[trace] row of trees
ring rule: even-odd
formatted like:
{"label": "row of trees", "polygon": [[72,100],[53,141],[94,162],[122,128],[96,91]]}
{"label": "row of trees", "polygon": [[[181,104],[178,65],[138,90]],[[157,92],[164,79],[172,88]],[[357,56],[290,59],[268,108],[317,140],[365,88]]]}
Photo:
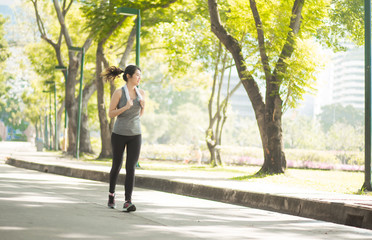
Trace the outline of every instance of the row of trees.
{"label": "row of trees", "polygon": [[[293,111],[286,114],[283,119],[283,143],[285,149],[309,149],[323,151],[349,151],[360,152],[364,150],[364,133],[363,112],[350,106],[343,107],[337,104],[324,106],[321,113],[315,118],[304,115],[300,115]],[[143,116],[142,121],[144,136],[144,143],[148,145],[155,144],[170,144],[174,143],[186,145],[195,144],[200,145],[204,150],[205,136],[205,129],[208,129],[208,118],[207,101],[204,99],[204,105],[196,104],[191,101],[195,100],[198,102],[203,100],[198,98],[198,93],[186,92],[180,92],[178,96],[172,96],[171,92],[167,93],[166,89],[156,86],[149,87],[148,83],[143,85],[149,92],[151,96],[157,95],[156,101],[166,106],[166,99],[171,98],[173,101],[171,105],[173,109],[171,113],[166,109],[150,112]],[[221,141],[225,146],[256,147],[262,147],[262,143],[259,140],[259,131],[253,117],[241,117],[238,113],[233,111],[229,106],[226,115],[227,115]],[[187,99],[187,103],[183,102]],[[331,118],[328,116],[335,116]]]}
{"label": "row of trees", "polygon": [[[39,106],[43,104],[39,93],[47,81],[54,81],[59,89],[64,89],[64,93],[59,93],[60,110],[66,107],[69,119],[68,131],[68,152],[73,153],[76,145],[76,138],[78,99],[77,92],[81,54],[68,51],[69,47],[75,46],[83,47],[86,53],[86,63],[84,68],[83,115],[80,148],[81,152],[91,152],[89,122],[99,120],[102,148],[100,157],[108,157],[112,154],[109,139],[113,121],[107,118],[107,103],[118,82],[107,85],[103,84],[100,74],[104,68],[110,65],[125,66],[133,55],[132,49],[135,37],[135,25],[133,17],[118,15],[115,9],[123,6],[140,9],[142,17],[141,54],[146,86],[156,83],[161,84],[175,94],[181,90],[210,89],[208,99],[209,124],[206,129],[206,142],[211,154],[211,162],[219,163],[218,147],[222,144],[222,130],[225,122],[229,96],[233,93],[236,86],[229,86],[227,92],[221,92],[222,81],[229,81],[228,73],[230,68],[236,68],[242,84],[253,107],[257,122],[265,159],[261,172],[268,173],[282,173],[286,165],[283,143],[282,116],[285,109],[293,108],[304,93],[313,87],[316,72],[323,65],[316,51],[322,43],[326,43],[336,48],[341,45],[331,37],[337,34],[348,32],[355,33],[346,26],[346,32],[338,21],[350,13],[345,11],[343,16],[336,15],[332,6],[344,6],[348,1],[315,0],[271,1],[221,1],[217,4],[217,0],[182,0],[136,1],[112,0],[108,1],[86,0],[78,2],[63,0],[44,1],[30,0],[29,4],[33,7],[35,19],[42,41],[28,45],[28,55],[35,70],[42,80],[33,82],[32,95],[24,94],[24,101],[28,107],[27,118],[37,126],[41,110],[31,106]],[[151,113],[167,107],[167,104],[162,105],[157,96],[150,95],[147,113]],[[68,73],[62,81],[61,74],[55,71],[55,65],[68,66]],[[174,127],[173,131],[184,131],[187,135],[187,130]],[[170,113],[185,109],[168,109]],[[94,102],[90,97],[94,95],[98,98]],[[214,77],[206,77],[211,71]],[[97,110],[98,116],[91,116]],[[182,108],[194,108],[186,105]]]}
{"label": "row of trees", "polygon": [[[9,45],[5,38],[5,33],[4,26],[8,20],[0,15],[0,120],[5,123],[6,126],[12,127],[13,130],[17,130],[22,132],[26,129],[28,125],[25,119],[22,118],[21,105],[21,100],[17,96],[16,89],[13,89],[12,86],[17,86],[16,81],[13,76],[9,73],[5,71],[6,67],[6,61],[10,56]],[[25,140],[19,138],[22,136],[12,136],[13,138],[17,138],[21,140]]]}
{"label": "row of trees", "polygon": [[302,116],[294,118],[287,116],[284,121],[284,127],[285,140],[284,144],[286,148],[299,149],[312,149],[321,150],[344,151],[355,151],[359,152],[364,150],[364,112],[356,109],[349,105],[344,107],[338,104],[322,106],[321,112],[316,119],[309,117]]}

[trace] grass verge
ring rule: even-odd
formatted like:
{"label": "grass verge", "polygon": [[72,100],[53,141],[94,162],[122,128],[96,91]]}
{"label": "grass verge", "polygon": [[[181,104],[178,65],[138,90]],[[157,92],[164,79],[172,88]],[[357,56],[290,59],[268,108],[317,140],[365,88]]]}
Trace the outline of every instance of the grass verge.
{"label": "grass verge", "polygon": [[[213,168],[208,165],[185,164],[181,162],[171,161],[165,161],[141,159],[139,163],[142,170],[161,171],[178,171],[198,173],[205,175],[206,174],[214,174],[227,179],[231,179],[241,181],[253,182],[279,185],[321,191],[342,193],[351,194],[363,194],[372,196],[372,192],[366,192],[360,190],[364,182],[364,172],[358,172],[343,171],[329,170],[294,169],[290,168],[283,174],[264,176],[256,176],[255,173],[261,168],[258,166],[231,166],[217,167]],[[111,159],[97,160],[90,158],[85,158],[85,160],[96,164],[111,165]]]}

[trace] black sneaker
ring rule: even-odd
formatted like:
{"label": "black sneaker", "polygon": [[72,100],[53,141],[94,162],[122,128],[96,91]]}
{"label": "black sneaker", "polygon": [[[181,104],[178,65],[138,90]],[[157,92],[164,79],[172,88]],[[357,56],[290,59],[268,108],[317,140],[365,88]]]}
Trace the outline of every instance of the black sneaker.
{"label": "black sneaker", "polygon": [[136,209],[135,205],[130,202],[132,201],[126,201],[123,206],[123,211],[131,212],[132,211],[136,211]]}
{"label": "black sneaker", "polygon": [[110,195],[109,193],[108,203],[108,207],[111,208],[115,208],[116,207],[115,202],[115,193],[114,195]]}

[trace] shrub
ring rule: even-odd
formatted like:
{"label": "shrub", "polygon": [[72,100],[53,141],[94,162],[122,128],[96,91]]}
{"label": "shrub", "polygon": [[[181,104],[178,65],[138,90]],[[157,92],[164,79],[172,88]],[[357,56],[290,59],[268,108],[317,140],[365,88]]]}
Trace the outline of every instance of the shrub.
{"label": "shrub", "polygon": [[338,162],[333,152],[327,151],[306,150],[300,149],[287,149],[289,150],[285,150],[285,151],[287,162],[289,161],[298,162],[296,161],[305,162],[316,162],[333,164],[337,164]]}
{"label": "shrub", "polygon": [[[288,149],[285,150],[287,162],[287,167],[292,168],[304,168],[328,170],[336,170],[363,171],[364,157],[363,152],[351,152],[321,151],[297,149]],[[264,160],[262,148],[253,147],[223,146],[221,149],[221,154],[223,162],[227,165],[262,165]],[[160,160],[183,161],[190,158],[190,151],[193,146],[183,145],[143,145],[142,147],[141,156],[149,159]],[[201,146],[204,162],[208,161],[209,157],[209,151],[203,146]],[[347,160],[346,164],[340,161],[341,154]]]}
{"label": "shrub", "polygon": [[185,145],[165,145],[157,144],[155,145],[143,145],[141,148],[141,157],[157,160],[177,160],[181,161],[185,159],[189,156],[190,149],[191,148]]}

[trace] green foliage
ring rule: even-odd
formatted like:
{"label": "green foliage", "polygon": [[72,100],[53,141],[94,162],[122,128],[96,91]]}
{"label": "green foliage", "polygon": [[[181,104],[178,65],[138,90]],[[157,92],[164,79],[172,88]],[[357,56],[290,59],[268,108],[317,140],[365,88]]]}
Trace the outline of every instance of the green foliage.
{"label": "green foliage", "polygon": [[[169,0],[148,1],[144,0],[137,1],[119,0],[106,1],[94,0],[83,0],[81,8],[83,15],[87,20],[84,25],[86,30],[90,32],[92,37],[98,42],[107,37],[115,26],[124,19],[123,26],[115,30],[109,44],[112,45],[122,45],[122,39],[127,39],[132,26],[134,25],[135,16],[129,16],[123,15],[117,12],[117,7],[126,7],[140,10],[141,18],[141,37],[145,39],[149,37],[148,27],[154,26],[154,22],[171,21],[172,15],[169,11],[170,5],[175,1]],[[144,45],[144,41],[141,38],[142,45]]]}
{"label": "green foliage", "polygon": [[305,149],[287,149],[286,152],[286,157],[287,161],[302,162],[307,162],[305,161],[320,163],[324,163],[335,164],[339,163],[334,153],[335,152],[325,151],[321,151]]}
{"label": "green foliage", "polygon": [[171,118],[172,117],[168,114],[164,113],[159,114],[152,112],[148,113],[148,112],[141,117],[142,131],[143,138],[145,143],[152,144],[156,144],[162,137],[164,138],[168,130],[168,125]]}
{"label": "green foliage", "polygon": [[197,87],[190,89],[184,89],[183,91],[175,89],[173,86],[168,86],[164,87],[160,84],[155,82],[150,82],[150,81],[143,84],[142,87],[149,93],[149,98],[157,104],[154,107],[154,111],[157,113],[168,113],[173,115],[177,113],[178,107],[186,103],[191,103],[198,106],[206,106],[206,97],[208,93],[207,91],[201,88]]}
{"label": "green foliage", "polygon": [[[291,162],[291,167],[308,167],[312,165],[315,166],[336,166],[337,164],[364,165],[364,156],[362,152],[344,151],[346,152],[336,151],[326,151],[303,149],[286,149],[286,154],[287,162]],[[190,152],[192,145],[190,144],[144,144],[141,151],[141,157],[157,160],[170,160],[183,161],[189,158]],[[259,165],[263,160],[263,155],[262,148],[256,147],[250,147],[234,146],[230,145],[221,147],[221,154],[227,166],[236,165],[244,166],[251,165]],[[205,147],[201,147],[204,158],[208,156],[208,152]]]}
{"label": "green foliage", "polygon": [[319,45],[312,39],[303,39],[297,38],[296,41],[295,51],[292,55],[290,59],[286,60],[288,64],[288,68],[284,76],[281,84],[280,93],[284,101],[283,108],[283,113],[288,109],[292,109],[296,108],[299,101],[303,99],[303,95],[307,93],[315,93],[316,90],[314,86],[316,85],[317,74],[325,65],[326,57]]}
{"label": "green foliage", "polygon": [[57,90],[57,102],[62,102],[64,98],[65,87],[63,75],[60,71],[55,70],[56,64],[57,66],[54,49],[44,42],[39,42],[30,44],[25,47],[25,52],[37,77],[31,80],[30,85],[30,89],[25,89],[22,95],[23,103],[26,105],[24,113],[27,120],[34,124],[36,124],[39,120],[40,115],[46,114],[49,102],[49,93],[42,91],[52,91],[53,84],[46,84],[47,81],[55,82]]}
{"label": "green foliage", "polygon": [[[364,148],[364,130],[362,125],[360,116],[357,111],[349,106],[347,107],[343,107],[339,105],[331,105],[324,108],[325,109],[333,109],[329,107],[334,107],[335,112],[323,112],[318,120],[304,117],[296,117],[294,115],[283,119],[284,145],[287,149],[286,152],[290,149],[305,149],[339,151],[336,156],[341,162],[345,162],[342,155],[347,155],[349,160],[354,159],[359,159],[358,157],[354,157],[350,152],[363,152]],[[339,110],[346,110],[343,112]]]}
{"label": "green foliage", "polygon": [[[98,42],[107,37],[108,34],[111,30],[119,21],[125,17],[116,13],[116,9],[119,1],[110,1],[88,0],[83,0],[81,8],[83,15],[87,20],[85,23],[85,29],[86,29],[93,34],[93,36]],[[127,6],[126,4],[121,6]]]}
{"label": "green foliage", "polygon": [[7,59],[10,55],[9,51],[8,44],[4,36],[5,36],[4,25],[7,21],[8,20],[1,15],[0,16],[0,70],[2,71],[4,68],[4,64]]}
{"label": "green foliage", "polygon": [[25,51],[29,59],[35,73],[36,73],[42,78],[53,81],[61,79],[59,74],[59,79],[57,79],[57,73],[60,74],[59,71],[55,71],[55,66],[58,65],[55,56],[55,52],[53,48],[48,44],[44,42],[32,43],[25,47]]}
{"label": "green foliage", "polygon": [[39,97],[42,95],[46,96],[40,92],[37,94],[34,93],[36,92],[32,92],[32,93],[27,90],[23,92],[22,96],[22,100],[26,107],[23,111],[24,119],[31,123],[35,125],[39,120],[41,115],[45,113],[46,104],[47,104],[45,100],[47,98],[43,98]]}
{"label": "green foliage", "polygon": [[198,1],[189,1],[187,6],[173,4],[175,17],[168,21],[157,23],[151,30],[153,36],[156,36],[155,41],[162,48],[157,53],[164,57],[159,61],[167,63],[167,69],[164,73],[168,83],[173,85],[178,90],[193,88],[197,86],[205,87],[210,86],[211,77],[207,73],[213,71],[216,60],[218,45],[217,38],[211,33],[208,12],[208,5],[206,1],[202,0]]}
{"label": "green foliage", "polygon": [[335,156],[339,163],[351,165],[357,165],[362,166],[366,163],[365,162],[364,152],[343,151],[342,151],[337,151],[335,155]]}
{"label": "green foliage", "polygon": [[141,120],[143,128],[144,142],[151,143],[191,143],[193,138],[203,139],[203,124],[205,124],[207,115],[205,111],[201,106],[206,106],[201,99],[203,96],[202,92],[197,89],[194,91],[172,91],[172,87],[164,88],[160,85],[147,82],[143,86],[147,93],[147,96],[150,102],[150,109],[146,106],[146,111]]}
{"label": "green foliage", "polygon": [[6,19],[1,15],[0,16],[0,107],[5,105],[6,103],[6,96],[10,89],[10,86],[5,81],[9,78],[8,74],[4,73],[5,64],[7,59],[10,55],[8,45],[4,37],[5,34],[4,29],[4,24],[6,23]]}
{"label": "green foliage", "polygon": [[5,126],[11,127],[14,130],[19,130],[23,132],[23,131],[27,129],[28,125],[23,116],[22,110],[21,107],[22,103],[18,97],[14,94],[14,93],[10,92],[5,96],[5,103],[1,104],[0,105],[0,119],[4,122]]}
{"label": "green foliage", "polygon": [[290,117],[285,117],[283,120],[283,129],[284,135],[283,139],[285,148],[300,149],[311,149],[324,150],[326,142],[326,134],[322,131],[317,122],[307,117],[301,116],[292,118]]}
{"label": "green foliage", "polygon": [[[240,146],[259,147],[263,147],[260,140],[260,136],[257,124],[252,118],[248,117],[241,117],[233,112],[229,112],[228,115],[229,116],[226,121],[224,128],[224,132],[222,136],[222,142],[229,146]],[[224,151],[224,147],[222,151]]]}
{"label": "green foliage", "polygon": [[20,102],[18,97],[11,84],[14,83],[14,79],[9,74],[5,72],[5,67],[6,61],[10,55],[9,50],[8,44],[5,38],[4,25],[7,20],[0,14],[0,120],[3,121],[6,126],[11,127],[15,130],[20,129],[18,130],[24,131],[27,127],[27,123],[23,120],[20,106]]}
{"label": "green foliage", "polygon": [[169,128],[167,134],[170,142],[176,142],[182,144],[192,144],[195,139],[199,140],[204,139],[204,129],[206,129],[207,117],[203,112],[200,106],[198,106],[191,102],[189,104],[187,102],[177,107],[177,111],[176,115],[172,117],[169,123]]}
{"label": "green foliage", "polygon": [[4,80],[4,75],[1,75],[0,80],[0,107],[4,107],[6,105],[6,101],[8,94],[8,93],[11,88],[11,87],[7,85],[5,79]]}
{"label": "green foliage", "polygon": [[[330,123],[329,129],[325,132],[320,126],[319,121],[300,117],[296,118],[292,119],[285,118],[283,122],[284,128],[284,136],[286,151],[286,155],[287,161],[291,161],[300,165],[299,162],[308,162],[312,164],[323,163],[332,168],[332,164],[341,164],[358,165],[360,166],[364,164],[364,134],[363,129],[360,125],[360,120],[351,125],[341,117],[338,119],[345,122],[335,121]],[[333,119],[333,114],[328,113],[324,116],[330,115]]]}
{"label": "green foliage", "polygon": [[187,146],[183,145],[166,145],[155,144],[151,145],[143,145],[141,149],[141,156],[145,158],[151,159],[162,160],[180,160],[182,161],[188,157],[190,149]]}
{"label": "green foliage", "polygon": [[356,109],[350,105],[346,106],[345,107],[339,104],[335,104],[331,105],[327,105],[322,107],[321,112],[318,116],[321,126],[324,132],[328,132],[332,126],[336,123],[341,123],[355,127],[356,129],[361,128],[364,126],[364,115],[362,111]]}
{"label": "green foliage", "polygon": [[[25,114],[28,120],[35,124],[39,120],[39,116],[45,113],[44,110],[49,102],[44,100],[49,97],[49,93],[42,92],[53,90],[53,84],[47,84],[47,82],[55,82],[57,91],[57,110],[60,104],[65,100],[65,79],[62,72],[54,68],[58,65],[55,49],[51,45],[44,41],[39,41],[30,43],[24,47],[25,51],[33,71],[37,76],[30,81],[31,89],[27,89],[24,93],[22,98],[26,106]],[[69,33],[73,41],[73,45],[82,46],[88,33],[83,30],[85,20],[82,16],[78,3],[72,4],[71,8],[66,16],[66,23],[69,29]],[[44,26],[47,32],[47,37],[53,41],[58,42],[57,38],[60,34],[60,26],[52,2],[39,2],[39,13],[44,21]],[[89,51],[85,54],[84,75],[84,83],[88,83],[95,80],[94,73],[95,59],[93,51]],[[61,48],[62,60],[67,67],[68,64],[68,53],[67,46],[62,42]],[[78,93],[78,83],[76,89],[76,96]],[[96,117],[96,113],[89,111],[92,114]],[[89,104],[88,108],[92,107]]]}
{"label": "green foliage", "polygon": [[345,124],[346,123],[337,122],[329,129],[328,134],[327,148],[331,150],[349,151],[356,150],[363,151],[364,147],[364,141],[363,137],[364,135],[362,131],[357,131],[353,126]]}
{"label": "green foliage", "polygon": [[212,35],[210,31],[205,31],[210,25],[209,21],[197,14],[192,20],[188,21],[178,17],[175,18],[173,22],[167,23],[161,23],[157,25],[155,34],[161,37],[161,42],[163,46],[167,51],[166,59],[170,69],[173,74],[181,73],[185,73],[190,70],[190,67],[194,61],[198,61],[203,64],[199,70],[202,71],[202,67],[211,70],[216,57],[216,54],[218,46],[217,39]]}
{"label": "green foliage", "polygon": [[[295,42],[294,51],[291,57],[284,62],[289,65],[284,75],[280,75],[280,95],[284,102],[283,107],[284,111],[289,108],[296,108],[298,100],[302,100],[303,94],[310,91],[314,91],[313,87],[316,79],[316,73],[320,71],[324,65],[324,57],[318,44],[313,37],[317,34],[316,30],[324,25],[324,21],[328,16],[327,10],[331,0],[312,0],[306,1],[302,13],[302,21],[299,34],[295,36]],[[235,39],[241,40],[241,46],[243,50],[246,65],[248,69],[258,82],[263,92],[265,87],[264,83],[265,79],[257,38],[258,38],[254,18],[249,3],[237,0],[230,0],[227,7],[222,4],[222,9],[228,8],[226,22],[226,27],[229,33],[233,35]],[[273,72],[283,48],[290,30],[289,26],[293,4],[293,1],[256,1],[262,24],[265,40],[265,49],[269,59],[271,70]]]}
{"label": "green foliage", "polygon": [[345,48],[344,42],[347,41],[353,42],[358,45],[363,45],[364,41],[364,0],[355,0],[351,1],[347,0],[332,0],[331,4],[328,10],[330,17],[329,21],[321,28],[318,31],[318,37],[324,40],[325,45],[332,48],[336,50],[341,50]]}
{"label": "green foliage", "polygon": [[[211,33],[208,12],[208,3],[204,0],[191,0],[177,1],[169,6],[170,1],[135,1],[113,0],[109,1],[83,0],[74,4],[66,18],[74,43],[79,46],[89,33],[94,37],[96,42],[107,36],[109,32],[124,16],[117,14],[115,8],[125,6],[140,9],[142,17],[141,36],[141,65],[143,69],[143,81],[140,86],[147,91],[146,113],[142,118],[144,141],[148,143],[167,143],[174,142],[188,144],[195,138],[203,139],[204,132],[200,130],[206,122],[207,113],[203,107],[206,105],[211,78],[209,74],[215,63],[218,44],[216,37]],[[295,51],[290,59],[286,61],[288,68],[281,83],[280,94],[285,102],[284,109],[294,108],[305,92],[314,91],[315,77],[316,73],[324,64],[324,56],[319,49],[318,42],[332,42],[337,33],[354,31],[355,36],[361,36],[362,26],[359,21],[361,12],[360,1],[334,0],[331,5],[329,0],[310,0],[305,2],[300,33],[295,40]],[[284,122],[284,143],[287,148],[297,148],[330,149],[334,145],[349,151],[363,148],[358,139],[351,136],[359,136],[361,128],[354,123],[361,122],[362,116],[348,111],[347,117],[336,117],[343,123],[336,126],[329,120],[329,112],[320,118],[324,132],[316,131],[318,123],[306,119]],[[247,66],[264,90],[265,84],[257,41],[257,32],[248,2],[237,0],[218,1],[222,21],[230,34],[240,41]],[[32,84],[33,91],[24,92],[23,101],[27,107],[23,109],[11,108],[15,112],[22,112],[30,122],[36,121],[46,103],[43,92],[45,79],[56,81],[59,102],[63,100],[64,84],[61,73],[54,70],[56,64],[54,50],[46,43],[36,43],[27,47],[27,54],[38,76]],[[271,66],[275,66],[287,35],[293,1],[268,1],[258,0],[257,4],[263,24],[266,39],[265,43]],[[232,113],[228,118],[223,136],[223,142],[229,145],[261,146],[260,137],[257,126],[253,120],[242,119]],[[106,56],[111,64],[115,64],[122,51],[134,22],[135,17],[128,17],[108,41],[105,50]],[[55,12],[51,2],[43,2],[42,10],[48,32],[53,37],[59,34],[60,28],[55,18]],[[86,56],[85,81],[94,80],[95,51],[89,51]],[[88,107],[89,117],[92,129],[98,129],[95,98],[91,98]],[[0,74],[4,81],[0,81],[0,105],[10,88],[5,83],[4,74]],[[303,156],[295,155],[299,159],[307,159],[323,161],[324,157],[317,154],[304,152]],[[347,146],[345,142],[339,145],[333,143],[343,137],[358,144]],[[328,13],[331,13],[332,27],[339,27],[336,32],[331,28]],[[63,60],[67,60],[67,50],[63,44]],[[336,135],[343,131],[348,136]],[[9,106],[22,103],[13,101]],[[109,85],[105,85],[105,92],[108,92]],[[358,20],[357,26],[352,24]],[[262,155],[262,149],[257,155]],[[123,84],[119,78],[118,83]],[[289,158],[291,153],[286,153]]]}

